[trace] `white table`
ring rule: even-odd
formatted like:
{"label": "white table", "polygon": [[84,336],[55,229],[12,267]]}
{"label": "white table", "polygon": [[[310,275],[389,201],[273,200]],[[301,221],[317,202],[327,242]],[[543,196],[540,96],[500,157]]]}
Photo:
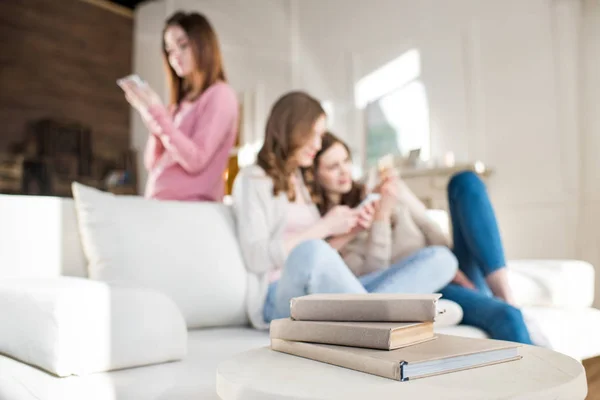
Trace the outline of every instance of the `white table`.
{"label": "white table", "polygon": [[221,363],[217,371],[217,393],[222,400],[341,399],[459,399],[463,400],[476,399],[520,399],[524,400],[547,399],[584,400],[587,394],[587,385],[585,371],[581,363],[565,355],[538,347],[523,346],[520,351],[523,356],[522,360],[406,382],[400,382],[282,353],[275,352],[266,347],[247,351]]}

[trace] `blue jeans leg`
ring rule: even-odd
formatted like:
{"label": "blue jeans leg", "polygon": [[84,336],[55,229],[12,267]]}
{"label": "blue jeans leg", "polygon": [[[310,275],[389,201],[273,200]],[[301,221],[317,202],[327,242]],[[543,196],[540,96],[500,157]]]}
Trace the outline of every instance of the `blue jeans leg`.
{"label": "blue jeans leg", "polygon": [[388,268],[362,276],[359,279],[368,292],[373,293],[434,293],[447,285],[455,276],[458,266],[456,258],[448,248],[443,246],[432,246],[418,250]]}
{"label": "blue jeans leg", "polygon": [[482,329],[493,339],[503,340],[517,342],[525,344],[532,344],[529,333],[520,310],[495,297],[491,297],[477,290],[470,289],[454,284],[450,284],[441,291],[443,298],[454,301],[462,307],[464,313],[462,323]]}
{"label": "blue jeans leg", "polygon": [[295,297],[316,293],[366,293],[365,289],[345,263],[336,250],[324,241],[320,240],[309,240],[300,244],[293,249],[288,256],[280,279],[270,284],[263,312],[263,317],[267,323],[274,319],[290,317],[290,300]]}
{"label": "blue jeans leg", "polygon": [[459,261],[459,267],[469,278],[480,291],[492,295],[485,281],[487,275],[505,266],[506,264],[503,246],[495,214],[484,184],[476,174],[470,171],[466,171],[456,174],[450,181],[448,187],[448,196],[453,232],[454,252]]}

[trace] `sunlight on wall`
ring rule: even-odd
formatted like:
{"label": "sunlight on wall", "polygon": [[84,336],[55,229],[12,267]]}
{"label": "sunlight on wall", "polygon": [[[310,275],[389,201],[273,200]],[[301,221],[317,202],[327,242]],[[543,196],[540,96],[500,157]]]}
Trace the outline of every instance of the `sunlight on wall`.
{"label": "sunlight on wall", "polygon": [[395,129],[397,133],[396,138],[398,148],[402,151],[402,155],[406,155],[412,150],[421,149],[420,156],[421,160],[428,160],[430,155],[430,141],[429,110],[425,88],[422,82],[417,80],[410,83],[401,89],[394,92],[384,97],[380,101],[380,106],[387,120]]}
{"label": "sunlight on wall", "polygon": [[335,117],[334,106],[333,101],[327,100],[327,101],[320,102],[323,109],[324,109],[327,116],[327,129],[331,129],[334,124]]}
{"label": "sunlight on wall", "polygon": [[400,88],[419,77],[421,73],[420,55],[418,50],[413,49],[404,53],[400,56],[359,80],[355,87],[355,95],[356,107],[360,109],[365,108],[367,104],[391,92]]}

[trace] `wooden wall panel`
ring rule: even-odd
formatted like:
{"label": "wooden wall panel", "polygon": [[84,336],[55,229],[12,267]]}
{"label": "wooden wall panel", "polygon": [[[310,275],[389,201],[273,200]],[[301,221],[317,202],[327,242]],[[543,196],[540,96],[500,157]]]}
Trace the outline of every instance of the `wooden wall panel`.
{"label": "wooden wall panel", "polygon": [[0,151],[5,151],[10,144],[21,140],[24,136],[26,124],[32,120],[40,118],[62,118],[78,121],[91,127],[95,154],[106,155],[130,148],[129,108],[120,89],[116,85],[115,80],[130,73],[132,64],[133,19],[79,0],[11,0],[0,2]]}

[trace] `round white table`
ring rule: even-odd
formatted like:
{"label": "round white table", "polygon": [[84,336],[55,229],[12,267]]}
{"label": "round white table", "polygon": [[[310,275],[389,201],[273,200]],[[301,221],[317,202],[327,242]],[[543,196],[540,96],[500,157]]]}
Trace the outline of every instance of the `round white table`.
{"label": "round white table", "polygon": [[585,371],[581,363],[565,355],[534,346],[524,346],[520,349],[523,359],[516,361],[405,382],[400,382],[307,359],[273,351],[267,347],[254,349],[240,354],[220,364],[217,371],[217,393],[222,400],[341,399],[459,399],[463,400],[476,399],[521,399],[525,400],[546,399],[584,400],[587,394],[587,385]]}

